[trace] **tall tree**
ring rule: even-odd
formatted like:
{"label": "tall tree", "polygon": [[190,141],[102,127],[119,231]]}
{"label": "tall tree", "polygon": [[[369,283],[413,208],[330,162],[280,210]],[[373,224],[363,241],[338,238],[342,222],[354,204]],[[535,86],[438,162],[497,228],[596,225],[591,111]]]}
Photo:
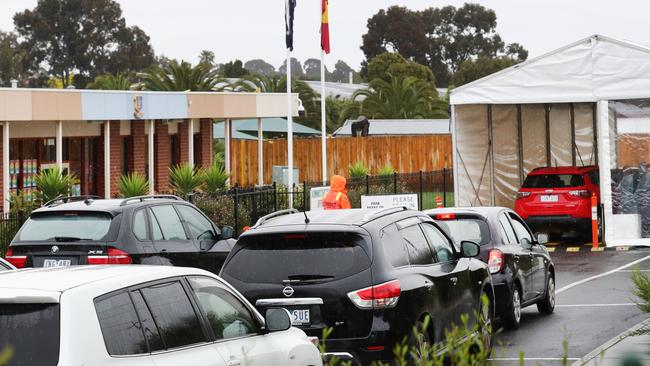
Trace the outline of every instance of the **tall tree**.
{"label": "tall tree", "polygon": [[96,76],[110,72],[128,71],[148,66],[149,61],[153,61],[153,54],[147,35],[137,27],[130,28],[126,27],[120,6],[113,0],[39,0],[35,8],[18,13],[14,17],[15,28],[20,38],[24,39],[23,46],[26,51],[27,64],[31,72],[44,68],[52,77],[62,80],[65,87],[72,79],[82,87]]}
{"label": "tall tree", "polygon": [[97,76],[93,82],[87,85],[89,89],[112,90],[130,90],[133,84],[134,84],[131,76],[125,73],[119,73],[115,75],[108,74]]}
{"label": "tall tree", "polygon": [[250,75],[249,71],[244,68],[241,60],[235,60],[225,64],[219,69],[220,73],[223,77],[230,78],[240,78],[246,75]]}
{"label": "tall tree", "polygon": [[331,74],[331,80],[337,82],[345,83],[349,82],[349,76],[352,71],[354,77],[355,72],[356,74],[355,70],[342,60],[338,60],[335,65],[335,67]]}
{"label": "tall tree", "polygon": [[[304,77],[304,71],[300,62],[300,61],[295,58],[291,57],[291,73],[292,77],[296,78],[300,78],[299,79]],[[278,70],[280,74],[285,74],[286,76],[286,60],[285,60]]]}
{"label": "tall tree", "polygon": [[448,6],[440,8],[430,8],[420,11],[413,11],[403,7],[394,6],[380,11],[368,20],[368,31],[363,37],[362,49],[366,57],[365,68],[368,61],[386,51],[399,53],[407,59],[428,66],[432,71],[438,85],[447,86],[452,73],[456,71],[465,60],[481,57],[495,57],[514,54],[519,61],[523,61],[527,56],[526,50],[519,44],[506,45],[496,31],[497,19],[495,12],[478,4],[467,3],[461,7]]}
{"label": "tall tree", "polygon": [[137,74],[141,81],[138,88],[145,90],[160,91],[212,91],[217,90],[219,86],[223,81],[217,77],[217,72],[203,64],[193,66],[189,63],[184,61],[180,62],[172,61],[166,66],[157,66],[145,72]]}
{"label": "tall tree", "polygon": [[201,64],[205,65],[209,67],[214,67],[215,59],[215,55],[213,51],[206,50],[202,50],[199,55],[199,64]]}
{"label": "tall tree", "polygon": [[475,60],[467,60],[463,62],[459,68],[454,74],[452,78],[452,83],[454,87],[457,87],[471,82],[511,66],[517,63],[515,59],[505,57],[493,58],[480,57]]}
{"label": "tall tree", "polygon": [[[305,76],[304,77],[305,80],[320,80],[321,76],[321,63],[320,59],[312,58],[308,58],[310,59],[305,60],[304,64],[303,64]],[[325,66],[325,80],[331,79],[328,77],[329,72]]]}
{"label": "tall tree", "polygon": [[369,80],[380,78],[385,80],[389,80],[390,76],[399,77],[404,77],[409,76],[429,82],[434,82],[434,77],[432,71],[427,67],[412,61],[408,61],[398,53],[385,52],[375,57],[368,63],[365,76]]}
{"label": "tall tree", "polygon": [[12,79],[18,80],[20,82],[24,81],[25,77],[24,71],[25,51],[19,45],[18,39],[14,33],[4,32],[0,32],[0,86],[9,86]]}
{"label": "tall tree", "polygon": [[244,68],[252,74],[257,74],[261,75],[270,76],[275,75],[276,71],[275,67],[271,64],[261,59],[255,59],[247,61],[244,65]]}

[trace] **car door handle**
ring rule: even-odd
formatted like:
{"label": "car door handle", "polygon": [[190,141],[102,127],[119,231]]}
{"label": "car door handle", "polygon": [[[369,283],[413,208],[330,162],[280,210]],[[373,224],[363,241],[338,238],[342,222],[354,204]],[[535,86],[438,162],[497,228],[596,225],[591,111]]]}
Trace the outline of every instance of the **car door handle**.
{"label": "car door handle", "polygon": [[519,262],[519,257],[520,256],[516,255],[514,257],[513,255],[513,259],[515,262]]}
{"label": "car door handle", "polygon": [[232,359],[225,364],[228,366],[237,366],[241,365],[241,361],[237,359]]}
{"label": "car door handle", "polygon": [[429,281],[425,281],[424,285],[427,290],[427,291],[431,291],[433,287],[433,283]]}
{"label": "car door handle", "polygon": [[458,278],[456,277],[451,277],[450,280],[454,286],[456,286],[458,281]]}

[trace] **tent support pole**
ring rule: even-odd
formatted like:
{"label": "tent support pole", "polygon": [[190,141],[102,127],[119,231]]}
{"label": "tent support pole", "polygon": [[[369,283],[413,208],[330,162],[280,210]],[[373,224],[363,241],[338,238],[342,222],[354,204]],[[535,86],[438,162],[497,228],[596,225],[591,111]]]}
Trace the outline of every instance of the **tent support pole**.
{"label": "tent support pole", "polygon": [[575,114],[574,104],[575,103],[570,103],[570,118],[571,130],[572,148],[571,152],[572,160],[572,165],[575,166],[577,165],[576,154],[577,149],[576,138]]}
{"label": "tent support pole", "polygon": [[545,104],[544,106],[545,110],[545,114],[546,140],[546,155],[547,167],[551,167],[552,166],[551,162],[552,158],[551,152],[551,148],[550,125],[550,108],[551,108],[549,104]]}
{"label": "tent support pole", "polygon": [[518,143],[517,145],[518,149],[519,175],[520,181],[520,185],[523,184],[524,179],[525,175],[524,163],[523,144],[523,130],[522,111],[522,107],[521,103],[516,105],[517,111],[517,121]]}
{"label": "tent support pole", "polygon": [[[492,109],[492,105],[487,105],[488,121],[488,149],[489,169],[490,198],[491,204],[493,207],[495,204],[495,198],[494,175],[495,168],[494,165],[493,136],[493,130]],[[480,191],[480,184],[479,189]]]}
{"label": "tent support pole", "polygon": [[598,108],[597,103],[593,103],[592,106],[593,128],[593,136],[594,140],[593,141],[594,145],[593,158],[594,165],[599,164],[599,156],[598,158],[599,150],[599,142],[598,137],[599,133],[598,126]]}

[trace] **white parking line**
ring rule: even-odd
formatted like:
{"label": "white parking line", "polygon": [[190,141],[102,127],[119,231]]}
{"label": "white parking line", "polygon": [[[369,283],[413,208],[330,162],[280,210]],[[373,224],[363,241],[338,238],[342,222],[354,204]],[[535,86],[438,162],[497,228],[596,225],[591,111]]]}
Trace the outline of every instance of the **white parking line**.
{"label": "white parking line", "polygon": [[572,304],[558,305],[554,306],[557,308],[578,307],[607,307],[628,306],[637,306],[637,304],[633,303],[614,303],[612,304]]}
{"label": "white parking line", "polygon": [[[631,273],[637,271],[635,270],[622,270],[619,272]],[[644,269],[642,270],[638,270],[641,272],[650,272],[650,269]]]}
{"label": "white parking line", "polygon": [[631,267],[637,264],[650,259],[650,255],[643,258],[634,261],[622,266],[610,271],[597,275],[575,282],[565,286],[557,290],[555,294],[558,294],[580,285],[600,278],[619,272],[623,270]]}

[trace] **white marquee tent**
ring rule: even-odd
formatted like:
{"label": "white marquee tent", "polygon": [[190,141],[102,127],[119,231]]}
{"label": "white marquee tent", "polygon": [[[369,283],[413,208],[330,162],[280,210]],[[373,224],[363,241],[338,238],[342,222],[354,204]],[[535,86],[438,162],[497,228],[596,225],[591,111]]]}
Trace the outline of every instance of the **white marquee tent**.
{"label": "white marquee tent", "polygon": [[458,88],[451,93],[456,203],[460,206],[495,205],[513,207],[519,188],[528,172],[540,166],[599,166],[606,245],[650,245],[650,172],[646,175],[646,163],[650,163],[650,48],[598,35],[594,35],[542,56],[527,61]]}

